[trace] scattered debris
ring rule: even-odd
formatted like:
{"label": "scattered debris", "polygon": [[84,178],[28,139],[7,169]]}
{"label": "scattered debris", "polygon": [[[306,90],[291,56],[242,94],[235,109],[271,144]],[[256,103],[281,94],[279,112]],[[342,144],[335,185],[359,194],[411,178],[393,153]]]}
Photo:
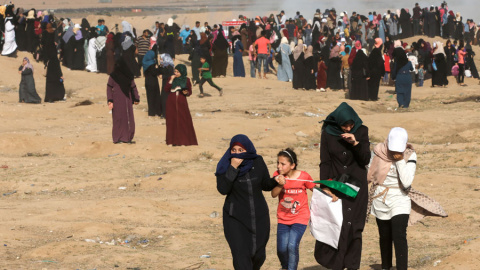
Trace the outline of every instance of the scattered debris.
{"label": "scattered debris", "polygon": [[304,115],[310,117],[320,117],[324,115],[321,114],[317,114],[310,112],[304,112]]}
{"label": "scattered debris", "polygon": [[122,190],[126,190],[128,188],[126,187],[120,187],[117,189]]}
{"label": "scattered debris", "polygon": [[32,194],[32,191],[31,190],[27,190],[23,192],[25,193],[24,194],[28,195]]}
{"label": "scattered debris", "polygon": [[159,181],[163,179],[164,178],[160,177],[157,179]]}
{"label": "scattered debris", "polygon": [[198,111],[195,115],[195,116],[200,117],[204,116],[203,115],[202,113],[198,113]]}
{"label": "scattered debris", "polygon": [[217,211],[213,211],[209,216],[212,218],[216,218],[220,216],[220,215]]}
{"label": "scattered debris", "polygon": [[36,152],[30,153],[30,152],[26,154],[25,153],[24,157],[43,157],[51,155],[48,153],[40,153]]}
{"label": "scattered debris", "polygon": [[17,193],[17,192],[15,189],[14,191],[6,193],[3,193],[3,196],[7,196]]}
{"label": "scattered debris", "polygon": [[441,260],[438,260],[434,262],[433,266],[435,267],[436,266],[440,263],[441,263]]}
{"label": "scattered debris", "polygon": [[1,165],[0,168],[4,169],[8,169],[9,168],[8,165]]}
{"label": "scattered debris", "polygon": [[95,104],[91,101],[89,100],[85,100],[80,102],[79,102],[74,105],[74,107],[81,106],[85,106]]}
{"label": "scattered debris", "polygon": [[108,155],[108,157],[113,157],[119,155],[119,153],[114,154]]}
{"label": "scattered debris", "polygon": [[96,240],[90,239],[85,239],[85,242],[92,243],[96,243]]}

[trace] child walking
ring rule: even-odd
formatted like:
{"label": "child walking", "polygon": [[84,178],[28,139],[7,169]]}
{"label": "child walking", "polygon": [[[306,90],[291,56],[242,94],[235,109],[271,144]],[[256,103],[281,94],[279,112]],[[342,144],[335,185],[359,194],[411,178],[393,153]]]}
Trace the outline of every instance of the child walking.
{"label": "child walking", "polygon": [[424,76],[426,72],[424,69],[424,64],[420,63],[419,65],[418,72],[418,87],[423,87],[424,81]]}
{"label": "child walking", "polygon": [[310,210],[308,204],[308,198],[306,190],[308,189],[312,190],[315,185],[312,178],[308,173],[296,169],[298,164],[296,153],[291,149],[288,148],[279,152],[277,156],[277,171],[273,174],[279,184],[271,191],[272,197],[279,197],[279,203],[277,211],[278,224],[277,233],[277,255],[280,261],[282,269],[294,270],[297,269],[299,259],[299,245],[305,231],[310,218]]}
{"label": "child walking", "polygon": [[222,96],[223,92],[222,88],[218,87],[212,80],[212,75],[210,71],[210,67],[208,62],[206,61],[206,57],[201,55],[200,59],[202,66],[199,70],[201,73],[201,79],[199,83],[200,93],[200,98],[204,97],[203,90],[203,83],[208,82],[210,86],[214,87],[215,88],[219,91],[219,95]]}

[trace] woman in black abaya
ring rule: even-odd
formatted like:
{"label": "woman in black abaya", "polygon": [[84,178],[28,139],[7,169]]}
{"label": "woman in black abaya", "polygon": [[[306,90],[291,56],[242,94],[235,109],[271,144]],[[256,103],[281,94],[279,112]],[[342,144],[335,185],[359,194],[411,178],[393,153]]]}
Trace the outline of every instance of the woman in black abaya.
{"label": "woman in black abaya", "polygon": [[362,49],[360,41],[356,41],[355,46],[356,50],[356,54],[351,66],[350,65],[351,79],[351,87],[349,95],[349,98],[353,100],[363,100],[368,101],[369,96],[368,93],[368,84],[367,80],[369,79],[368,58]]}
{"label": "woman in black abaya", "polygon": [[220,27],[216,38],[213,43],[212,48],[213,55],[212,62],[212,77],[226,76],[226,72],[228,64],[228,51],[229,45],[227,41],[224,36],[223,28]]}
{"label": "woman in black abaya", "polygon": [[435,85],[442,86],[447,86],[448,84],[447,73],[447,68],[446,53],[445,55],[443,44],[439,42],[436,42],[436,47],[434,52],[433,53],[434,60],[433,61],[435,62],[436,70],[432,66],[432,87],[437,86]]}

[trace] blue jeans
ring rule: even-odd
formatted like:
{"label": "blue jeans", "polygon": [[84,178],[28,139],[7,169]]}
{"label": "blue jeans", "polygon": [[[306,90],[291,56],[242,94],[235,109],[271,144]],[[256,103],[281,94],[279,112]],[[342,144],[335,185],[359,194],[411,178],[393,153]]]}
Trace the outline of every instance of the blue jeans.
{"label": "blue jeans", "polygon": [[422,79],[419,79],[418,82],[418,87],[423,87],[424,81],[423,77]]}
{"label": "blue jeans", "polygon": [[254,78],[255,78],[256,66],[256,62],[252,60],[250,60],[250,69],[251,77]]}
{"label": "blue jeans", "polygon": [[300,224],[296,223],[292,225],[279,224],[277,230],[277,255],[281,263],[282,269],[295,270],[297,269],[299,258],[299,245],[307,226],[307,225]]}
{"label": "blue jeans", "polygon": [[261,72],[261,69],[263,63],[264,72],[264,76],[267,72],[267,64],[268,54],[258,54],[257,57],[257,68],[259,72],[259,76]]}

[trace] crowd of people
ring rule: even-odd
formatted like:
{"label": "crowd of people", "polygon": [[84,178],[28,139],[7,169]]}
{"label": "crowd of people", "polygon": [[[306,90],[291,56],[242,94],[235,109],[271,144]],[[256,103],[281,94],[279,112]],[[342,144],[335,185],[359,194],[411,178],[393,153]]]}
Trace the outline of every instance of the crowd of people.
{"label": "crowd of people", "polygon": [[[178,26],[171,17],[166,23],[156,22],[152,29],[145,29],[140,36],[134,27],[125,20],[110,30],[101,18],[94,27],[84,18],[79,25],[68,18],[58,18],[46,11],[15,9],[13,5],[0,6],[0,30],[5,34],[0,46],[4,56],[15,56],[17,50],[31,52],[33,60],[52,63],[53,74],[60,75],[58,89],[64,85],[61,70],[51,59],[55,54],[65,68],[111,74],[117,61],[123,59],[136,78],[141,76],[144,58],[150,50],[154,51],[156,65],[165,66],[158,62],[158,54],[167,58],[167,63],[173,67],[176,55],[187,53],[191,68],[192,87],[199,84],[200,97],[204,97],[203,88],[205,81],[224,94],[211,79],[226,76],[229,55],[233,55],[233,77],[246,77],[243,56],[247,56],[250,63],[250,76],[265,79],[268,74],[275,73],[278,80],[292,83],[294,89],[325,91],[330,90],[344,90],[348,99],[377,100],[380,84],[395,85],[399,108],[407,108],[410,102],[412,83],[423,86],[424,81],[431,79],[431,87],[448,85],[448,76],[455,76],[458,84],[464,86],[464,76],[479,78],[474,59],[473,45],[480,45],[480,33],[473,19],[464,20],[459,12],[454,13],[444,1],[441,5],[422,8],[416,3],[411,13],[407,8],[381,14],[374,11],[364,15],[353,12],[350,16],[346,11],[338,13],[333,7],[322,12],[318,8],[310,21],[298,12],[288,19],[284,11],[269,16],[250,18],[240,15],[237,22],[239,27],[230,26],[224,29],[222,25],[196,22],[193,28],[188,25]],[[155,89],[149,95],[149,115],[165,116],[165,103],[167,95],[159,94],[152,79],[154,74],[144,69],[144,74]],[[417,35],[424,35],[431,38],[440,37],[448,39],[445,45],[438,41],[431,44],[421,38],[410,44],[401,41]],[[58,90],[59,94],[47,101],[55,101],[63,92]],[[172,76],[158,71],[157,75]],[[162,89],[168,80],[163,78]]]}
{"label": "crowd of people", "polygon": [[[36,91],[32,61],[43,62],[46,79],[45,103],[66,100],[62,68],[107,74],[107,103],[113,118],[112,138],[114,143],[134,143],[135,125],[133,106],[139,104],[141,99],[134,79],[144,76],[149,116],[166,118],[166,145],[198,145],[187,99],[199,85],[200,97],[204,97],[203,85],[207,82],[222,96],[225,92],[212,79],[227,76],[228,56],[233,55],[233,77],[245,77],[244,57],[249,60],[251,78],[268,79],[273,72],[278,80],[291,83],[293,88],[319,91],[344,90],[348,99],[377,101],[380,84],[395,85],[398,108],[409,108],[413,83],[421,87],[426,79],[431,79],[431,86],[447,87],[449,75],[455,76],[458,84],[463,86],[465,75],[478,78],[472,45],[480,45],[480,33],[472,18],[463,22],[461,15],[450,10],[445,2],[438,7],[421,8],[417,3],[410,14],[408,8],[380,14],[371,11],[368,15],[339,13],[335,9],[317,10],[310,21],[298,12],[289,19],[283,10],[278,15],[250,18],[239,15],[239,28],[196,23],[192,30],[188,25],[178,26],[171,18],[166,23],[156,22],[153,28],[143,30],[140,36],[132,25],[125,20],[110,31],[102,18],[95,27],[84,18],[79,25],[67,18],[58,18],[47,11],[15,9],[14,5],[0,6],[0,30],[3,34],[0,48],[3,56],[16,57],[17,50],[33,54],[31,58],[25,57],[18,71],[21,75],[19,102],[40,103],[41,99]],[[346,182],[354,191],[354,195],[313,180],[308,173],[297,169],[299,163],[295,152],[290,147],[277,153],[277,171],[271,177],[265,162],[246,135],[234,136],[225,154],[219,162],[216,171],[218,191],[226,197],[223,213],[224,233],[232,252],[234,269],[260,269],[265,259],[270,230],[269,211],[262,191],[270,191],[273,198],[278,198],[277,252],[282,269],[297,269],[299,258],[299,244],[311,217],[306,190],[312,190],[317,198],[334,203],[340,200],[342,221],[338,226],[338,237],[333,248],[326,239],[316,239],[315,256],[318,263],[332,269],[359,269],[361,258],[363,228],[370,212],[376,217],[379,230],[382,268],[389,269],[392,265],[392,241],[395,246],[397,269],[408,269],[407,226],[411,209],[410,187],[416,170],[416,155],[404,128],[393,128],[385,142],[377,145],[371,155],[368,130],[352,107],[344,102],[325,119],[322,129],[320,153],[320,179],[351,179]],[[408,44],[401,41],[417,35],[449,39],[444,46],[439,40],[431,44],[423,39]],[[191,70],[190,79],[186,65],[174,63],[178,54],[188,54]],[[373,183],[369,194],[367,184]]]}

